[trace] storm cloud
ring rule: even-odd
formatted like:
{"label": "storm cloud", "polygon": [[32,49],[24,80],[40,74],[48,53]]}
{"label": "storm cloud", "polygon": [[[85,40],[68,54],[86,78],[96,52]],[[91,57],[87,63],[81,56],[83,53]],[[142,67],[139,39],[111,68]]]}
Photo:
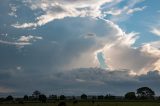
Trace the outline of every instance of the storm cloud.
{"label": "storm cloud", "polygon": [[[157,94],[160,94],[157,85],[159,83],[160,57],[159,41],[146,42],[137,47],[135,45],[139,37],[141,37],[139,32],[126,32],[116,23],[109,19],[105,18],[105,15],[108,15],[107,11],[112,11],[109,9],[114,7],[123,1],[117,0],[114,3],[113,0],[44,0],[2,0],[0,3],[0,59],[0,94],[6,95],[10,93],[21,95],[25,93],[30,93],[34,90],[39,90],[48,94],[52,93],[56,94],[79,95],[83,93],[94,94],[105,94],[109,93],[113,94],[122,95],[128,91],[132,91],[141,86],[148,86],[153,88]],[[137,11],[141,11],[145,9],[140,7],[136,9],[135,5],[140,2],[136,1],[127,4],[127,9],[118,15],[126,14],[130,9],[130,15]]]}

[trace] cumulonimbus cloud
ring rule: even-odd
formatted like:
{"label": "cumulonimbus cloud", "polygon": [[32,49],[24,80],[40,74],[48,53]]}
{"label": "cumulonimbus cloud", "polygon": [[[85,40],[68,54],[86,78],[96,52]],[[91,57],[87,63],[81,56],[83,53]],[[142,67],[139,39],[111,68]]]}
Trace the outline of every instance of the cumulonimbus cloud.
{"label": "cumulonimbus cloud", "polygon": [[106,43],[106,44],[102,50],[103,55],[104,53],[105,62],[110,69],[128,69],[132,71],[136,74],[144,74],[148,72],[148,71],[155,70],[160,70],[160,66],[159,68],[160,62],[160,52],[159,48],[156,47],[153,42],[151,43],[145,44],[140,47],[134,47],[133,45],[135,42],[137,38],[134,32],[129,34],[124,35],[126,36],[120,36],[115,38],[115,40],[109,43]]}

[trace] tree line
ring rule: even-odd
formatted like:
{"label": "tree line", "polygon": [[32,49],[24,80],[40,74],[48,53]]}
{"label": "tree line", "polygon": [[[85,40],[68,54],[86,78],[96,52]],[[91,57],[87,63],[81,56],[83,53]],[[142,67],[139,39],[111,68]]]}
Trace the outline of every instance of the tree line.
{"label": "tree line", "polygon": [[156,98],[155,95],[155,93],[151,88],[147,87],[141,87],[136,90],[136,92],[128,92],[123,96],[120,97],[111,95],[109,94],[105,95],[91,96],[84,94],[82,94],[78,99],[78,96],[69,96],[61,95],[59,96],[55,95],[51,95],[47,97],[46,95],[37,90],[33,92],[32,96],[24,95],[24,97],[20,98],[14,98],[14,97],[10,95],[5,98],[0,98],[0,102],[4,102],[9,101],[9,102],[18,101],[18,103],[23,103],[27,101],[33,101],[45,103],[48,101],[54,100],[52,101],[61,100],[73,100],[75,102],[78,100],[90,100],[94,101],[99,100],[160,100],[160,97]]}

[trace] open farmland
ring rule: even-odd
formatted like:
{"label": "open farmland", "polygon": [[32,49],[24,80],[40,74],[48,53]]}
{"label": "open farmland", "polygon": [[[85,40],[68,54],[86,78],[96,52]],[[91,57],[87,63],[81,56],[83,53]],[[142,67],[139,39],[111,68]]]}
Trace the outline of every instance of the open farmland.
{"label": "open farmland", "polygon": [[[75,104],[72,103],[74,102],[66,102],[66,106],[160,106],[160,102],[96,102],[94,103],[90,102],[86,101],[88,102],[79,102]],[[58,103],[60,102],[57,102],[53,103],[26,103],[22,104],[12,103],[6,103],[0,104],[0,106],[58,106]]]}

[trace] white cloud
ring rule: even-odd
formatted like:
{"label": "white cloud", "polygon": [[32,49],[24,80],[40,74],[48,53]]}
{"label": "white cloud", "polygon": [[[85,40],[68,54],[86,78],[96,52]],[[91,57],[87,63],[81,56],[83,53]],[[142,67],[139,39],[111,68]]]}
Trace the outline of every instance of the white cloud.
{"label": "white cloud", "polygon": [[153,41],[155,42],[150,42],[149,45],[153,46],[151,47],[159,48],[160,50],[160,41]]}
{"label": "white cloud", "polygon": [[32,41],[41,40],[43,38],[39,36],[35,36],[29,35],[27,36],[22,36],[17,40],[20,42],[28,42]]}
{"label": "white cloud", "polygon": [[155,69],[153,70],[160,70],[160,49],[159,44],[160,46],[160,41],[155,41],[157,42],[153,42],[146,44],[142,47],[142,51],[148,53],[148,54],[156,59],[154,63],[153,61],[152,67]]}
{"label": "white cloud", "polygon": [[147,7],[145,6],[143,7],[139,8],[141,7],[139,7],[131,9],[130,8],[127,12],[127,14],[131,14],[135,12],[142,11]]}
{"label": "white cloud", "polygon": [[7,14],[14,17],[17,17],[17,13],[16,15],[17,10],[17,6],[16,6],[13,4],[9,4],[11,10],[9,11],[11,12]]}
{"label": "white cloud", "polygon": [[[144,1],[145,0],[132,0],[134,1],[129,0],[123,7],[119,7],[119,3],[108,8],[106,8],[106,10],[104,12],[105,16],[104,14],[105,18],[107,15],[111,15],[111,19],[109,19],[115,22],[123,21],[127,19],[128,19],[129,16],[134,13],[139,11],[143,11],[147,6],[140,7],[136,7],[136,4],[138,4]],[[121,0],[120,3],[122,2]]]}
{"label": "white cloud", "polygon": [[146,7],[147,6],[141,7],[137,7],[135,8],[126,6],[121,9],[112,8],[108,11],[104,12],[106,14],[110,14],[114,16],[116,16],[128,14],[132,14],[139,11],[143,11]]}
{"label": "white cloud", "polygon": [[21,70],[23,68],[21,66],[17,66],[16,68],[17,70]]}
{"label": "white cloud", "polygon": [[18,41],[23,42],[29,42],[32,38],[33,40],[33,36],[29,35],[30,36],[21,36],[18,40]]}
{"label": "white cloud", "polygon": [[34,36],[30,35],[28,36],[20,36],[19,39],[18,39],[15,41],[4,40],[0,40],[1,45],[2,44],[13,45],[19,47],[17,48],[21,48],[25,46],[30,45],[34,42],[38,40],[41,40],[43,38],[39,36]]}
{"label": "white cloud", "polygon": [[[141,7],[135,7],[136,4],[141,2],[144,0],[141,0],[129,1],[128,4],[121,9],[122,8],[117,8],[117,5],[123,1],[119,0],[79,0],[75,0],[77,1],[71,0],[32,0],[26,1],[28,0],[23,0],[23,4],[24,2],[30,9],[34,11],[36,10],[41,11],[42,14],[38,16],[35,18],[35,22],[20,23],[12,24],[13,27],[18,28],[36,28],[36,27],[44,25],[56,19],[62,19],[66,17],[75,17],[79,16],[80,17],[84,17],[88,16],[94,18],[99,17],[103,17],[105,13],[106,14],[110,14],[114,16],[125,15],[131,14],[135,12],[144,10],[146,7],[147,6]],[[108,4],[110,6],[105,6],[103,7],[104,4]]]}
{"label": "white cloud", "polygon": [[160,70],[159,66],[160,56],[160,51],[158,48],[154,47],[151,45],[147,44],[142,46],[138,48],[136,48],[132,46],[135,42],[137,38],[135,35],[135,33],[130,33],[129,35],[127,34],[124,36],[120,36],[116,38],[115,39],[114,41],[107,43],[106,43],[105,47],[101,50],[103,53],[105,57],[105,61],[107,65],[110,69],[127,69],[133,71],[133,72],[138,74],[142,74],[146,73],[151,70]]}
{"label": "white cloud", "polygon": [[152,28],[152,30],[150,32],[158,36],[160,36],[160,27],[154,27],[156,28]]}
{"label": "white cloud", "polygon": [[[105,64],[107,65],[109,69],[117,70],[121,70],[125,69],[130,70],[131,75],[136,74],[142,74],[147,73],[147,72],[152,70],[159,69],[158,67],[159,67],[158,62],[160,58],[159,53],[160,50],[155,46],[152,45],[156,45],[158,46],[159,45],[152,42],[153,43],[146,43],[151,45],[148,46],[153,49],[147,49],[146,44],[141,45],[143,46],[138,47],[134,47],[134,45],[139,36],[137,35],[140,33],[134,32],[128,33],[128,34],[119,27],[119,26],[108,20],[101,19],[97,21],[99,22],[97,23],[106,23],[102,26],[108,29],[105,33],[104,31],[104,36],[101,36],[94,32],[88,32],[90,36],[86,35],[87,36],[80,35],[80,38],[84,38],[84,40],[91,41],[95,42],[94,43],[86,49],[88,50],[78,51],[81,52],[77,55],[72,57],[71,61],[65,64],[63,68],[64,69],[74,69],[84,67],[99,67],[99,64],[103,64],[101,65],[104,66],[104,64],[100,63],[97,57],[98,52],[102,52],[104,55]],[[95,23],[94,26],[96,23],[96,21],[92,21]],[[70,47],[72,45],[66,45]],[[67,26],[69,29],[71,28]],[[73,44],[76,45],[76,43]],[[83,30],[85,29],[80,29]]]}
{"label": "white cloud", "polygon": [[[42,15],[36,18],[36,22],[28,23],[19,24],[19,23],[12,25],[13,27],[20,28],[33,28],[44,25],[47,23],[48,23],[56,19],[63,19],[65,17],[69,16],[74,17],[78,15],[76,10],[73,9],[68,7],[65,7],[61,5],[56,4],[52,4],[51,8],[52,7],[53,8],[45,10],[45,13]],[[48,4],[46,4],[47,8],[48,8],[51,6]],[[41,5],[43,5],[42,3]]]}
{"label": "white cloud", "polygon": [[[104,32],[104,36],[97,35],[94,33],[90,33],[90,32],[86,35],[80,35],[80,38],[83,38],[83,40],[88,40],[89,42],[92,41],[94,42],[88,49],[82,52],[81,50],[80,53],[78,56],[74,57],[73,56],[71,62],[66,63],[64,67],[62,68],[67,69],[74,69],[84,67],[99,67],[99,63],[96,55],[97,51],[98,50],[104,47],[104,45],[108,42],[113,42],[111,41],[116,39],[115,38],[122,36],[124,36],[125,32],[123,32],[122,28],[121,30],[119,26],[108,20],[100,19],[99,20],[93,19],[93,23],[92,24],[96,26],[84,26],[84,28],[92,27],[96,27],[97,29],[97,25],[94,24],[102,23],[100,25],[104,27],[106,27],[106,29],[102,30],[105,32],[110,34],[106,35]],[[83,27],[81,30],[83,29],[84,31]],[[133,42],[133,41],[134,40],[130,41]],[[128,40],[130,39],[125,39]],[[102,24],[103,23],[105,24]],[[87,48],[87,45],[86,46]]]}
{"label": "white cloud", "polygon": [[[105,23],[112,27],[112,32],[117,32],[113,34],[110,34],[110,36],[106,36],[102,37],[96,36],[95,39],[98,45],[100,45],[101,49],[94,51],[96,55],[97,54],[101,51],[104,55],[105,64],[107,65],[109,69],[118,70],[120,70],[125,69],[130,70],[131,74],[144,74],[152,70],[160,70],[160,52],[159,45],[160,45],[159,41],[155,42],[146,43],[139,47],[135,47],[133,46],[138,38],[139,38],[138,33],[133,32],[128,34],[127,34],[117,25],[110,21],[106,20],[103,21],[107,22]],[[96,56],[96,61],[98,61],[97,57]],[[100,62],[99,64],[101,64]]]}
{"label": "white cloud", "polygon": [[62,19],[66,17],[74,17],[79,16],[83,17],[86,16],[97,17],[101,15],[101,13],[100,9],[103,4],[109,2],[114,1],[112,0],[98,0],[100,1],[94,0],[75,0],[77,1],[69,0],[45,0],[47,1],[41,0],[32,0],[28,1],[25,1],[23,2],[33,10],[39,10],[39,9],[43,11],[43,15],[38,16],[35,20],[37,21],[35,22],[19,24],[19,23],[11,25],[16,28],[36,28],[34,27],[45,25],[47,23],[52,21],[56,19]]}
{"label": "white cloud", "polygon": [[150,44],[148,50],[146,44],[143,44],[142,46],[138,47],[134,47],[134,45],[139,36],[137,35],[140,33],[134,32],[128,33],[128,34],[119,27],[119,26],[108,20],[101,19],[102,23],[105,23],[103,27],[108,26],[105,28],[109,30],[103,34],[105,36],[101,36],[95,33],[91,32],[89,32],[89,37],[88,35],[84,37],[81,34],[81,38],[85,37],[83,38],[86,40],[91,40],[95,42],[86,50],[85,50],[78,55],[77,55],[71,59],[71,62],[66,63],[64,67],[64,69],[74,69],[84,67],[96,67],[100,65],[104,66],[104,64],[99,62],[97,55],[101,51],[104,55],[105,64],[107,65],[109,69],[117,70],[121,70],[125,69],[130,70],[131,75],[136,74],[142,74],[147,73],[147,72],[152,70],[159,69],[159,64],[160,56],[160,50],[157,48],[159,44],[151,42],[152,43],[146,43]]}
{"label": "white cloud", "polygon": [[17,23],[17,24],[10,25],[16,28],[25,28],[36,27],[37,25],[33,23],[25,23],[21,25]]}
{"label": "white cloud", "polygon": [[31,45],[31,43],[27,42],[14,42],[1,40],[0,41],[1,44],[6,44],[11,45],[20,46]]}

